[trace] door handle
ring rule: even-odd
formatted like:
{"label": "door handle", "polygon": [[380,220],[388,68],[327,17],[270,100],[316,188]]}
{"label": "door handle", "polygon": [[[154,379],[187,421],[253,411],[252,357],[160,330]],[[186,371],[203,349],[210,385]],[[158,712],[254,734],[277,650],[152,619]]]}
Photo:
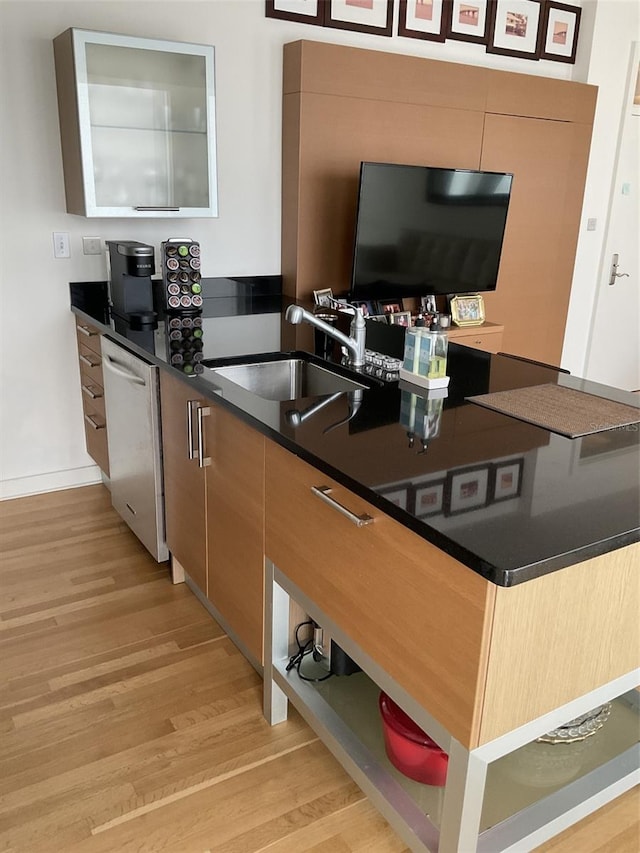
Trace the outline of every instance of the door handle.
{"label": "door handle", "polygon": [[187,403],[187,426],[188,448],[188,459],[191,460],[197,458],[197,452],[195,448],[194,437],[194,431],[193,414],[194,410],[198,409],[199,405],[198,400],[189,400]]}
{"label": "door handle", "polygon": [[327,486],[324,485],[320,486],[311,486],[312,493],[343,515],[358,527],[366,526],[374,522],[374,518],[365,513],[359,515],[354,513],[331,496],[331,488]]}
{"label": "door handle", "polygon": [[210,408],[199,406],[197,410],[197,430],[199,467],[203,468],[211,465],[211,458],[204,455],[205,451],[204,444],[203,418],[210,415]]}
{"label": "door handle", "polygon": [[612,255],[612,263],[610,273],[609,286],[613,286],[616,282],[616,279],[622,277],[630,277],[628,273],[618,273],[619,260],[619,256],[617,253]]}

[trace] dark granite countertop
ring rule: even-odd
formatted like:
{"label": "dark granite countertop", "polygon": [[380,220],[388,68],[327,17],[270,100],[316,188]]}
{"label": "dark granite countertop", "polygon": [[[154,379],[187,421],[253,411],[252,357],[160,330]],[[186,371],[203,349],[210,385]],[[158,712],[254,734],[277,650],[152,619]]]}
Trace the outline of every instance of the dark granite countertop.
{"label": "dark granite countertop", "polygon": [[[167,324],[162,316],[156,330],[142,334],[115,327],[107,308],[105,282],[71,284],[72,311],[99,326],[106,335],[197,387],[197,395],[210,398],[464,564],[500,586],[510,586],[640,541],[640,434],[638,424],[572,439],[467,402],[468,396],[552,382],[639,407],[635,395],[573,377],[547,367],[450,344],[447,372],[451,378],[445,398],[434,399],[405,382],[377,383],[363,392],[357,402],[348,394],[283,402],[268,401],[241,389],[216,386],[202,376],[187,377],[168,362]],[[279,276],[203,279],[203,359],[224,363],[220,331],[226,323],[236,323],[235,347],[241,346],[244,327],[250,337],[265,319],[278,327],[284,303],[278,292]]]}

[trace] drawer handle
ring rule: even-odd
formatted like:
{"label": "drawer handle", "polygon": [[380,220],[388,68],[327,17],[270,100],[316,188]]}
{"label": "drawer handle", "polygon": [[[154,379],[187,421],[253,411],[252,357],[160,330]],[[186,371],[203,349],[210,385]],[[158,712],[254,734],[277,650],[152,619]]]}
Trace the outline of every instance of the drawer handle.
{"label": "drawer handle", "polygon": [[357,515],[330,496],[331,488],[327,486],[312,486],[311,491],[318,497],[343,515],[359,528],[373,523],[374,518],[365,513]]}
{"label": "drawer handle", "polygon": [[92,399],[97,399],[102,398],[103,395],[99,393],[95,393],[88,385],[82,384],[81,387],[83,393]]}
{"label": "drawer handle", "polygon": [[90,337],[97,336],[98,332],[91,330],[88,326],[78,325],[77,327],[78,331],[85,335],[85,336]]}
{"label": "drawer handle", "polygon": [[92,360],[88,357],[84,355],[80,355],[79,360],[88,366],[92,368],[101,366],[101,360],[95,361]]}
{"label": "drawer handle", "polygon": [[98,423],[89,415],[84,414],[85,421],[95,430],[105,429],[106,424],[102,423]]}

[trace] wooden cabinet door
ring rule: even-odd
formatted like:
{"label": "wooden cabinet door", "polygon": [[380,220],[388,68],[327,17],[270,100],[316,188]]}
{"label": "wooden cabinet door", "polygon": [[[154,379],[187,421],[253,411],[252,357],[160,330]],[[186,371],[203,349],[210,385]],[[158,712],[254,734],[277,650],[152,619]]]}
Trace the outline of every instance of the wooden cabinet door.
{"label": "wooden cabinet door", "polygon": [[591,133],[591,124],[490,114],[486,116],[481,165],[481,169],[512,172],[514,178],[496,292],[484,294],[487,315],[494,322],[504,325],[503,351],[555,365],[560,365],[575,256]]}
{"label": "wooden cabinet door", "polygon": [[180,563],[191,578],[206,595],[207,588],[206,557],[205,490],[205,468],[201,468],[197,458],[190,458],[190,447],[197,448],[197,407],[207,405],[187,384],[161,371],[160,375],[163,446],[164,482],[167,545],[170,552]]}
{"label": "wooden cabinet door", "polygon": [[208,559],[208,598],[224,620],[225,625],[257,662],[263,663],[262,636],[263,632],[264,504],[264,437],[219,406],[211,406],[210,416],[205,419],[206,452],[211,461],[207,469]]}

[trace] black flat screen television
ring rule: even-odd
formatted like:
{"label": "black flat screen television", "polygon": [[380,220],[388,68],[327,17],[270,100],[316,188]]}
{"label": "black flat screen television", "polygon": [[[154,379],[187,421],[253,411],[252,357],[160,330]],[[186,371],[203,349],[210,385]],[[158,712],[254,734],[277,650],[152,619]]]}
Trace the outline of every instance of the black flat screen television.
{"label": "black flat screen television", "polygon": [[359,191],[350,296],[350,300],[372,300],[492,291],[496,286],[513,176],[505,173],[368,162],[362,162],[360,169]]}

